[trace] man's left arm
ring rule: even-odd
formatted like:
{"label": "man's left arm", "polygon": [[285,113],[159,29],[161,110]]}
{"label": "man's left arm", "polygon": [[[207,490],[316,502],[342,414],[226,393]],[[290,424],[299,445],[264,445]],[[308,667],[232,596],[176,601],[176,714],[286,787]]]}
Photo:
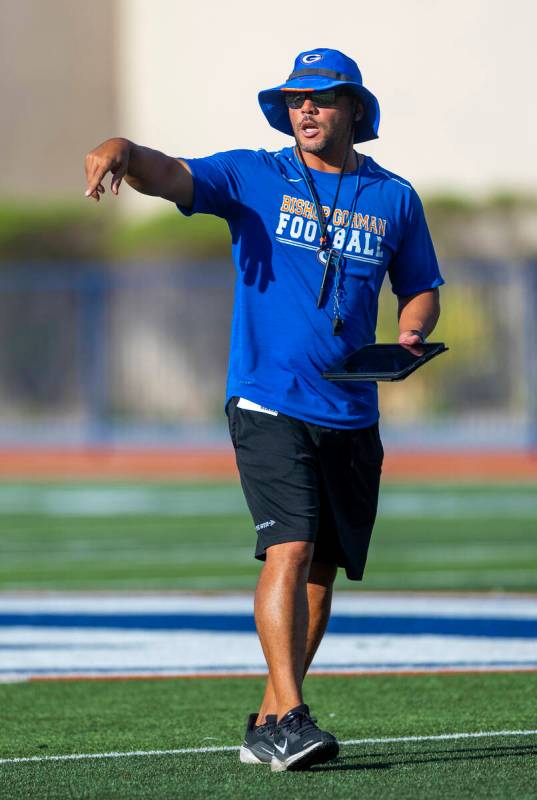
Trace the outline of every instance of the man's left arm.
{"label": "man's left arm", "polygon": [[399,344],[417,356],[423,355],[423,350],[420,345],[433,330],[439,318],[440,312],[439,292],[438,287],[408,296],[398,296]]}

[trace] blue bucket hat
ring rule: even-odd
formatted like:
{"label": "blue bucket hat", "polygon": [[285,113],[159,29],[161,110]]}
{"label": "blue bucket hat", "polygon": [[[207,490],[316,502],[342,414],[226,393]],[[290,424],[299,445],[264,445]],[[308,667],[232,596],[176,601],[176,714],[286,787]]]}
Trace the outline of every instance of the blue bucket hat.
{"label": "blue bucket hat", "polygon": [[355,61],[336,50],[324,48],[318,48],[300,53],[295,60],[294,69],[285,83],[270,89],[261,91],[258,96],[261,108],[270,125],[283,133],[293,135],[287,107],[285,101],[285,92],[290,90],[303,91],[321,91],[345,86],[351,93],[357,96],[364,107],[364,117],[355,124],[354,142],[358,143],[378,138],[378,129],[380,118],[380,109],[376,97],[363,86],[361,73]]}

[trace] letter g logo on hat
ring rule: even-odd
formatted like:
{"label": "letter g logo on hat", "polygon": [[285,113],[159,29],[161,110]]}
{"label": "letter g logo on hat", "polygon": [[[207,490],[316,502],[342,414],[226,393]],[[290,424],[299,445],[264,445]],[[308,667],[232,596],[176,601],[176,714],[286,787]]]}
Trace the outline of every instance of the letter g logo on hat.
{"label": "letter g logo on hat", "polygon": [[302,59],[303,63],[307,64],[311,64],[316,62],[322,59],[323,58],[322,54],[314,53],[309,53],[311,54],[306,54]]}

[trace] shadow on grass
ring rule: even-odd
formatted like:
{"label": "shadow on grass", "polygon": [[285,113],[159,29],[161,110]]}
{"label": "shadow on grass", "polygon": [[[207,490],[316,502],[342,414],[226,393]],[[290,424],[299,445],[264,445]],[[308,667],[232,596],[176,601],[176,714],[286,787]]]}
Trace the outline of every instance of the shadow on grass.
{"label": "shadow on grass", "polygon": [[[471,761],[483,761],[489,759],[525,757],[530,756],[537,756],[537,745],[515,745],[511,746],[497,746],[467,749],[461,748],[457,749],[407,752],[402,756],[387,757],[380,753],[369,753],[362,755],[352,755],[339,757],[336,761],[325,765],[321,765],[311,768],[310,772],[361,770],[381,770],[402,766]],[[370,761],[377,758],[384,759],[377,761]]]}

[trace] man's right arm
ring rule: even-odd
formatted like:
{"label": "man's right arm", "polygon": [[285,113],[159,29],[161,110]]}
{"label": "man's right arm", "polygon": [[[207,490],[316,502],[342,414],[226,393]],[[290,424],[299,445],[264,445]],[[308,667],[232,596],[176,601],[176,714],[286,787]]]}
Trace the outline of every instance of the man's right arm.
{"label": "man's right arm", "polygon": [[105,190],[103,180],[108,172],[112,175],[111,190],[117,196],[123,177],[131,187],[144,194],[161,197],[189,209],[193,202],[193,181],[191,173],[186,163],[155,150],[135,144],[125,138],[114,138],[106,141],[90,152],[85,159],[85,167],[87,182],[86,196],[91,197],[98,201]]}

